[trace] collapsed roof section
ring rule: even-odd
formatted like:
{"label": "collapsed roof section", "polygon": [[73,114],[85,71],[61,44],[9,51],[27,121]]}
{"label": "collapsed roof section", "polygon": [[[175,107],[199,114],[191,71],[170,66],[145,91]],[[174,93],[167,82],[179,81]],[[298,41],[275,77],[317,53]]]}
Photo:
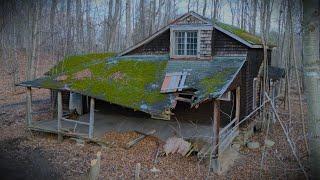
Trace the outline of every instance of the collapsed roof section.
{"label": "collapsed roof section", "polygon": [[167,73],[173,73],[186,72],[187,76],[185,77],[184,86],[180,88],[182,92],[189,89],[193,89],[195,97],[190,104],[193,105],[200,103],[208,99],[217,98],[224,94],[239,72],[247,57],[242,56],[236,57],[216,57],[209,61],[191,61],[189,60],[169,61],[169,55],[142,55],[114,57],[110,54],[104,54],[103,58],[97,59],[96,56],[86,55],[85,58],[92,57],[85,63],[80,60],[78,64],[75,59],[82,59],[78,56],[77,58],[68,58],[60,63],[50,71],[50,76],[45,77],[30,81],[23,82],[19,84],[21,86],[42,88],[75,92],[90,96],[98,99],[151,114],[155,118],[161,119],[170,116],[170,109],[174,107],[176,96],[176,92],[166,93],[161,93],[161,87]]}

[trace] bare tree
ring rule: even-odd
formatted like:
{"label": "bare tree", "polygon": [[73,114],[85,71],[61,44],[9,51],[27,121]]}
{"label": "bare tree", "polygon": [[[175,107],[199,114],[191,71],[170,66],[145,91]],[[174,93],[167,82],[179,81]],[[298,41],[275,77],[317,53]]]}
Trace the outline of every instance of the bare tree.
{"label": "bare tree", "polygon": [[311,0],[309,1],[303,1],[303,20],[304,24],[303,43],[303,58],[304,78],[306,90],[305,90],[307,99],[308,107],[308,126],[309,134],[310,154],[311,172],[312,178],[316,178],[320,177],[320,143],[319,139],[320,129],[320,97],[319,99],[320,91],[320,46],[320,25],[319,16],[320,2],[317,0]]}
{"label": "bare tree", "polygon": [[206,14],[207,4],[207,0],[204,0],[204,2],[202,14],[204,17]]}
{"label": "bare tree", "polygon": [[[132,42],[131,41],[132,33],[131,16],[131,0],[127,0],[126,3],[126,36],[125,38],[127,42]],[[132,44],[128,43],[127,46],[127,47],[131,45]]]}

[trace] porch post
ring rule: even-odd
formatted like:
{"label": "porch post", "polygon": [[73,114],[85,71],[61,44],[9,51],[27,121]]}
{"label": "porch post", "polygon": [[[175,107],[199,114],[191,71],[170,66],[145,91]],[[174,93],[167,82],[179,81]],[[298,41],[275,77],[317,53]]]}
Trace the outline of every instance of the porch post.
{"label": "porch post", "polygon": [[63,138],[62,134],[61,133],[61,126],[62,110],[62,98],[61,91],[58,91],[58,97],[57,95],[58,102],[57,100],[58,104],[58,113],[57,117],[58,125],[58,142],[62,142]]}
{"label": "porch post", "polygon": [[[236,123],[237,126],[240,120],[240,87],[239,85],[236,89],[236,112],[235,117],[237,118]],[[238,125],[237,130],[239,127]]]}
{"label": "porch post", "polygon": [[213,147],[212,152],[213,152],[211,162],[211,170],[219,174],[221,172],[221,168],[219,158],[218,160],[219,146],[219,136],[220,118],[220,101],[218,100],[214,100],[212,101],[214,108],[213,113],[213,144],[212,142]]}
{"label": "porch post", "polygon": [[217,158],[218,156],[218,152],[219,148],[218,143],[219,145],[219,135],[220,119],[220,101],[218,100],[214,100],[213,102],[214,108],[213,121],[213,130],[214,134],[213,139],[213,158]]}
{"label": "porch post", "polygon": [[26,117],[27,125],[29,128],[32,124],[32,106],[31,108],[32,104],[32,92],[31,87],[27,87],[26,102],[27,100],[26,105]]}
{"label": "porch post", "polygon": [[89,127],[89,138],[93,138],[94,122],[94,113],[95,103],[95,99],[91,97],[90,100],[90,112]]}

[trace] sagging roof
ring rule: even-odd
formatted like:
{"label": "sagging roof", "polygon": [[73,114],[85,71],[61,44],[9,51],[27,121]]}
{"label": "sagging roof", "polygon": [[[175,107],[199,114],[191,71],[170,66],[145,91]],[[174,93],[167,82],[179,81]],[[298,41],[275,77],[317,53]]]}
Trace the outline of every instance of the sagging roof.
{"label": "sagging roof", "polygon": [[185,82],[185,89],[190,88],[195,89],[197,98],[191,104],[196,104],[211,98],[216,98],[222,95],[227,89],[240,70],[246,60],[246,56],[232,57],[214,57],[211,61],[169,60],[169,55],[137,55],[117,57],[110,57],[114,54],[102,54],[88,55],[83,56],[86,62],[79,56],[68,58],[60,63],[50,71],[51,75],[31,81],[21,82],[19,86],[43,88],[58,90],[63,90],[80,93],[86,95],[105,101],[151,114],[161,115],[173,106],[175,95],[172,93],[160,93],[161,86],[166,73],[174,72],[187,71],[188,75]]}

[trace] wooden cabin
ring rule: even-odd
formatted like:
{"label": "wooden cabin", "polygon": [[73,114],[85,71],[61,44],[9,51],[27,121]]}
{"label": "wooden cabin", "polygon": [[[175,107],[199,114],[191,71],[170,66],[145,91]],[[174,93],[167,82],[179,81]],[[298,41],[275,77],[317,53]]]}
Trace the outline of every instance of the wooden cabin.
{"label": "wooden cabin", "polygon": [[[148,115],[151,119],[163,119],[168,124],[174,121],[204,124],[213,131],[208,141],[213,142],[215,158],[229,145],[238,132],[238,123],[256,108],[260,100],[257,79],[263,58],[263,47],[259,38],[233,26],[218,22],[214,22],[194,12],[190,12],[183,15],[144,40],[114,56],[109,55],[101,58],[88,56],[88,62],[81,61],[81,67],[63,68],[65,72],[59,70],[59,64],[55,67],[57,71],[51,71],[52,75],[29,82],[24,82],[19,85],[28,87],[28,117],[29,127],[35,129],[46,129],[32,123],[31,110],[31,87],[52,89],[57,94],[58,114],[53,131],[61,134],[62,121],[66,121],[86,125],[90,128],[87,137],[93,139],[95,130],[95,109],[99,109],[98,104],[104,104],[100,109],[112,109],[116,106],[131,110],[132,114],[140,113]],[[78,114],[89,113],[88,118],[83,122],[73,120],[63,117],[63,109],[67,109],[77,109]],[[270,62],[272,46],[268,45],[268,62]],[[79,71],[86,75],[77,74]],[[144,121],[142,123],[148,123],[151,121]],[[163,133],[167,128],[162,128]],[[99,125],[100,129],[104,125]]]}

